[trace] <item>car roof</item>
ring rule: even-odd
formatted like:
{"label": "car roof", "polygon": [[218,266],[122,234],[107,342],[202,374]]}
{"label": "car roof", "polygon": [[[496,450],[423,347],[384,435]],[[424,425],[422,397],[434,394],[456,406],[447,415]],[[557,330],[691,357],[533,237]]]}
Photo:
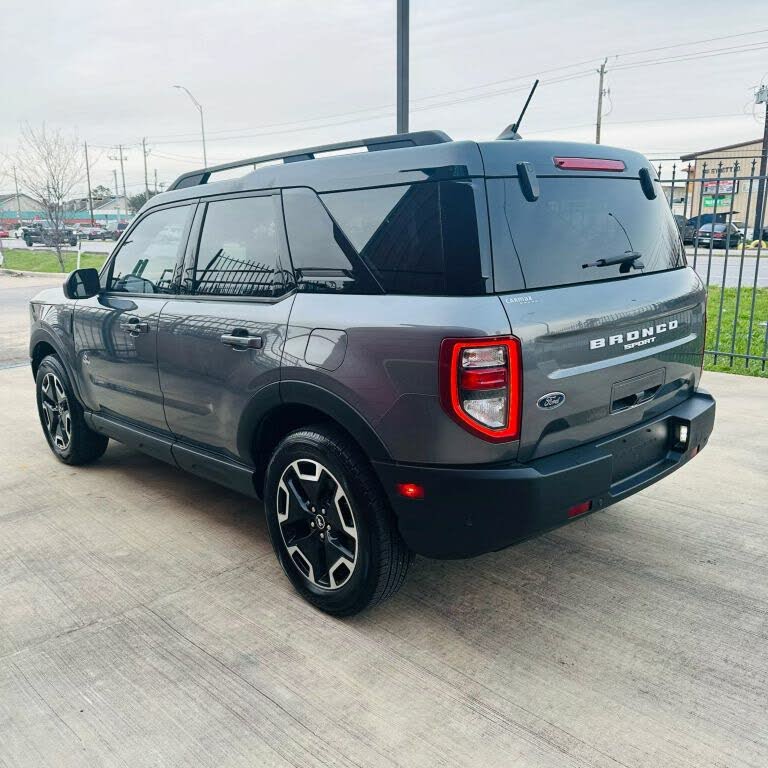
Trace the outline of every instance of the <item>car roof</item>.
{"label": "car roof", "polygon": [[[569,175],[554,165],[553,157],[580,157],[623,160],[626,168],[624,173],[589,171],[590,176],[636,176],[641,167],[647,168],[655,179],[656,173],[645,157],[635,152],[615,147],[582,143],[525,140],[453,141],[441,133],[445,140],[429,144],[315,157],[306,156],[300,151],[285,157],[300,158],[274,162],[257,167],[234,179],[183,186],[154,196],[141,211],[173,202],[241,192],[298,187],[309,187],[319,193],[376,187],[433,180],[438,181],[451,179],[517,175],[517,163],[528,162],[537,174],[550,176]],[[174,184],[184,183],[192,177],[206,175],[206,169],[181,176]]]}

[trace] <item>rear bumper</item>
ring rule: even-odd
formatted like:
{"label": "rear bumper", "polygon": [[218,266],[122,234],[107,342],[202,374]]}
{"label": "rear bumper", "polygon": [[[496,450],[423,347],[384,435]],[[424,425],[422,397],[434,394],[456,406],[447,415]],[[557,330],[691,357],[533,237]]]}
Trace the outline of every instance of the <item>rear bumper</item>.
{"label": "rear bumper", "polygon": [[[707,393],[700,390],[689,399],[661,415],[618,434],[528,463],[477,467],[441,467],[378,462],[374,464],[397,517],[400,531],[407,544],[416,552],[429,557],[444,558],[469,557],[500,549],[570,522],[569,511],[575,505],[591,501],[590,512],[604,508],[646,487],[681,467],[704,447],[713,429],[715,414],[715,400]],[[424,488],[424,499],[408,499],[396,493],[398,483],[416,483]],[[678,425],[688,426],[689,436],[685,448],[673,444]]]}

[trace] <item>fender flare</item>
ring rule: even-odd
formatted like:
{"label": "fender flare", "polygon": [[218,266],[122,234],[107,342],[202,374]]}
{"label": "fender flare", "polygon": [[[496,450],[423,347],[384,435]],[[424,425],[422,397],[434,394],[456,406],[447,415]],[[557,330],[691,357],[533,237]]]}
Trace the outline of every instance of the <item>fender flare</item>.
{"label": "fender flare", "polygon": [[75,392],[77,398],[82,405],[83,400],[78,378],[75,373],[74,362],[71,353],[68,352],[67,347],[55,333],[54,333],[45,326],[36,328],[31,332],[29,346],[30,364],[33,364],[34,351],[41,342],[49,344],[52,347],[64,366],[69,376],[71,384]]}
{"label": "fender flare", "polygon": [[385,444],[368,421],[360,413],[341,397],[322,387],[304,381],[289,380],[280,382],[280,391],[283,404],[288,405],[293,404],[306,405],[322,412],[348,432],[360,446],[371,461],[393,461]]}

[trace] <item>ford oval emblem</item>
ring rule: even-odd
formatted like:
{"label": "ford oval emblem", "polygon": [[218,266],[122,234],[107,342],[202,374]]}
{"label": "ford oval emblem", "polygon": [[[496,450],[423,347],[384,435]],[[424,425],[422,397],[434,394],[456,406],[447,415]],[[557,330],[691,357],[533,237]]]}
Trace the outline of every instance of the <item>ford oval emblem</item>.
{"label": "ford oval emblem", "polygon": [[566,398],[565,394],[561,392],[551,392],[544,395],[537,400],[537,405],[540,409],[549,410],[555,409],[564,403]]}

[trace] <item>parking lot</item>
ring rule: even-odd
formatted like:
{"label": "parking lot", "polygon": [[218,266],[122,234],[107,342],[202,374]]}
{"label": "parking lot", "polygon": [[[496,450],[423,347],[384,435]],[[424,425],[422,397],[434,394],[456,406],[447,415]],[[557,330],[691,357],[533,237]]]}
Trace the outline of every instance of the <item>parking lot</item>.
{"label": "parking lot", "polygon": [[388,604],[351,620],[334,620],[312,609],[293,593],[271,553],[260,505],[112,443],[102,461],[89,468],[67,468],[50,455],[37,421],[32,378],[24,360],[26,297],[37,278],[0,277],[0,317],[18,331],[1,336],[0,408],[0,765],[7,766],[504,766],[761,767],[768,764],[768,579],[768,474],[765,469],[768,426],[768,381],[708,372],[703,382],[718,397],[718,422],[711,443],[699,458],[671,478],[604,512],[512,549],[467,561],[417,560],[405,588]]}

